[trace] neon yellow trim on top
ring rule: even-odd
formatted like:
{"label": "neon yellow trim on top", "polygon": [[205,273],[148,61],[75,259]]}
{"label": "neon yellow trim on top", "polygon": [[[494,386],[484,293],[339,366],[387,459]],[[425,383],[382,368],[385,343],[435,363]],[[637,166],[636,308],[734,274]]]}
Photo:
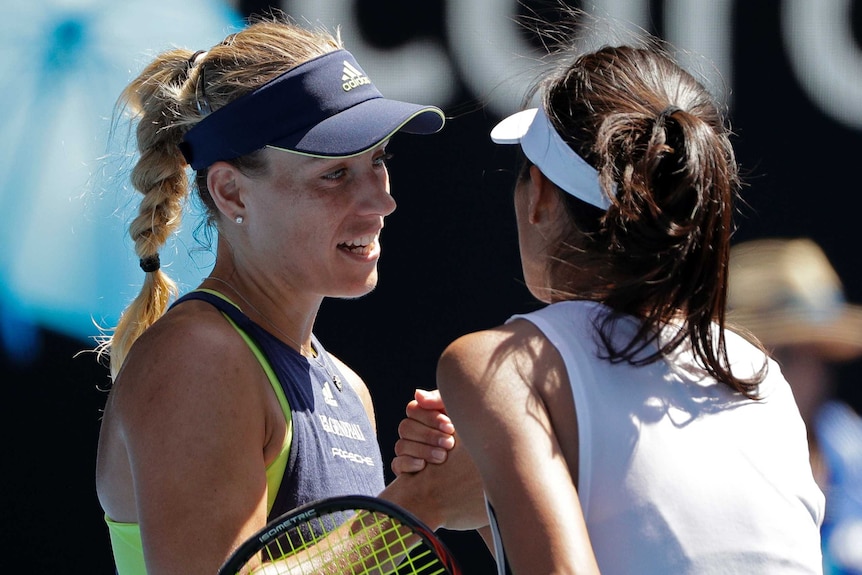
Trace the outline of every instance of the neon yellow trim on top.
{"label": "neon yellow trim on top", "polygon": [[116,570],[119,575],[147,575],[143,553],[140,526],[136,523],[122,523],[114,522],[106,514],[105,519],[108,529]]}
{"label": "neon yellow trim on top", "polygon": [[[266,472],[268,490],[267,503],[267,514],[271,510],[287,465],[292,438],[292,416],[289,404],[277,376],[263,353],[258,346],[227,314],[222,314],[244,340],[260,363],[268,378],[284,414],[287,425],[285,439],[281,450],[275,460],[267,467]],[[242,311],[238,305],[216,290],[201,288],[195,291],[205,292],[220,298]]]}
{"label": "neon yellow trim on top", "polygon": [[[292,438],[292,417],[289,404],[278,379],[267,359],[254,341],[229,316],[222,314],[244,340],[260,363],[275,393],[284,415],[287,426],[285,439],[280,452],[274,461],[267,466],[266,473],[268,491],[267,498],[267,515],[271,510],[287,465]],[[104,519],[108,528],[114,560],[118,575],[147,575],[143,553],[143,548],[139,524],[115,522],[105,514]],[[214,290],[199,289],[222,299],[241,310],[242,309],[224,295]]]}

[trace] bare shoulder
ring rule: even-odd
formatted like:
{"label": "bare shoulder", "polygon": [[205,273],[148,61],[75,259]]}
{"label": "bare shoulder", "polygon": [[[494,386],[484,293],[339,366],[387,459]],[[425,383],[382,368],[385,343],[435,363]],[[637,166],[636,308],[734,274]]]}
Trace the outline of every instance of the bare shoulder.
{"label": "bare shoulder", "polygon": [[[183,508],[197,496],[169,483],[170,476],[159,475],[160,470],[171,469],[197,488],[221,475],[213,470],[224,469],[256,454],[258,458],[272,431],[275,411],[267,403],[268,386],[262,370],[246,344],[218,310],[203,302],[190,301],[172,309],[144,333],[134,344],[110,392],[101,428],[97,461],[97,491],[105,512],[115,520],[138,523],[142,509]],[[147,501],[154,507],[142,505],[136,494],[141,489],[151,494]]]}
{"label": "bare shoulder", "polygon": [[471,452],[486,478],[510,477],[513,481],[530,475],[529,464],[518,475],[508,464],[516,452],[522,460],[543,465],[548,462],[534,458],[535,444],[556,444],[564,456],[569,472],[577,477],[579,445],[576,413],[565,362],[554,344],[531,321],[519,319],[496,328],[466,335],[453,342],[442,355],[438,365],[437,383],[449,413],[462,437],[474,446]]}
{"label": "bare shoulder", "polygon": [[188,409],[185,414],[199,410],[203,412],[233,404],[237,408],[241,407],[250,390],[247,381],[261,375],[256,359],[237,332],[214,307],[204,302],[191,301],[172,309],[143,334],[133,345],[116,381],[112,394],[111,407],[120,411],[126,418],[145,417],[153,411],[169,414]]}
{"label": "bare shoulder", "polygon": [[470,333],[460,337],[447,346],[440,358],[438,369],[449,371],[453,370],[460,371],[462,375],[472,374],[477,376],[481,373],[492,374],[499,371],[528,366],[539,355],[543,355],[551,345],[539,329],[526,320],[519,319],[491,329]]}
{"label": "bare shoulder", "polygon": [[470,333],[455,340],[445,349],[438,363],[438,385],[443,395],[459,395],[463,400],[467,394],[477,393],[481,395],[491,391],[506,393],[516,392],[521,393],[532,388],[541,378],[536,376],[539,371],[547,372],[549,368],[548,362],[555,363],[558,354],[546,337],[530,322],[520,319],[491,329]]}

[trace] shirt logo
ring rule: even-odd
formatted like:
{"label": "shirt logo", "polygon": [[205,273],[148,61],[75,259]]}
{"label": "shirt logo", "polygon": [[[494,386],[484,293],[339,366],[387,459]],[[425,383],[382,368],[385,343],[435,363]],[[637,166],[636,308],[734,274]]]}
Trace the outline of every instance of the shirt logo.
{"label": "shirt logo", "polygon": [[344,64],[342,80],[343,84],[342,85],[344,91],[347,92],[360,86],[370,84],[371,82],[369,78],[348,62],[344,60]]}
{"label": "shirt logo", "polygon": [[330,382],[325,382],[322,388],[322,392],[324,399],[325,403],[333,407],[337,407],[339,403],[335,399],[329,383]]}
{"label": "shirt logo", "polygon": [[327,433],[359,441],[367,441],[360,426],[354,423],[340,420],[320,414],[319,418],[321,426]]}

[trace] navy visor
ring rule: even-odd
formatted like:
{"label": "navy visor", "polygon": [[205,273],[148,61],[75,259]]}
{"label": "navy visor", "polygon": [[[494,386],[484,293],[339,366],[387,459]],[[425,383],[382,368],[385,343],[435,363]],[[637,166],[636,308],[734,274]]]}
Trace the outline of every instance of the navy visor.
{"label": "navy visor", "polygon": [[185,134],[180,148],[188,164],[195,170],[205,168],[217,161],[233,159],[267,146],[306,155],[325,158],[354,156],[369,150],[399,131],[416,134],[430,134],[441,130],[445,120],[443,112],[437,107],[414,104],[384,98],[347,50],[337,50],[300,64],[250,93],[240,97],[207,116]]}

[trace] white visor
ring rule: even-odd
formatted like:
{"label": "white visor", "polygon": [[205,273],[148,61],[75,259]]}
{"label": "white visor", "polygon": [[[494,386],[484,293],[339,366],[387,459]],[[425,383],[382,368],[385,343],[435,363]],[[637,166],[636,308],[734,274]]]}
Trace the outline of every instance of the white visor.
{"label": "white visor", "polygon": [[500,144],[519,144],[527,158],[540,169],[549,180],[566,192],[587,203],[604,210],[610,206],[610,200],[601,187],[597,171],[573,150],[558,134],[543,111],[534,107],[514,114],[504,119],[494,127],[490,135],[493,142]]}

